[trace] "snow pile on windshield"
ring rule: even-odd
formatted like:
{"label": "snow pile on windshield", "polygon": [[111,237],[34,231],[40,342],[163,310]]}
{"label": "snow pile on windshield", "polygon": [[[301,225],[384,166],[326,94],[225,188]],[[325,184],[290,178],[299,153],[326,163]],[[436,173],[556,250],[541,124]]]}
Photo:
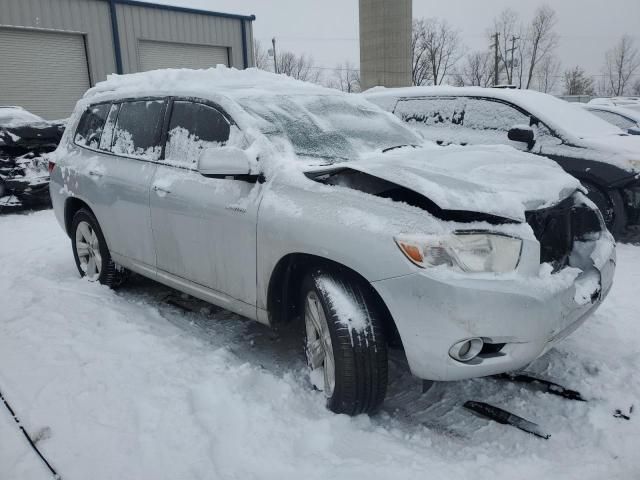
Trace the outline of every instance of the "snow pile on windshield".
{"label": "snow pile on windshield", "polygon": [[[385,97],[399,98],[404,97],[437,97],[438,95],[480,97],[502,100],[515,104],[541,120],[559,133],[570,137],[581,138],[597,136],[619,135],[623,133],[620,129],[590,114],[580,107],[550,95],[530,90],[510,89],[492,89],[477,87],[414,87],[389,89],[381,87],[377,87],[366,92],[364,96],[378,104]],[[383,100],[387,105],[389,100]]]}

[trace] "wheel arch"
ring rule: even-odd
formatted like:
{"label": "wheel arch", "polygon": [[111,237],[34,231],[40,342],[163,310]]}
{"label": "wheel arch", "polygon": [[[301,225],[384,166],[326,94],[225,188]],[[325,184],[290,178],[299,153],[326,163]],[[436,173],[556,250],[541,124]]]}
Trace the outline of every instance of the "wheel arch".
{"label": "wheel arch", "polygon": [[385,334],[387,339],[391,342],[401,344],[400,337],[395,323],[389,310],[381,297],[366,278],[355,270],[341,263],[316,255],[301,253],[290,253],[281,258],[277,263],[270,276],[267,292],[267,307],[270,324],[275,327],[293,321],[300,314],[299,295],[303,277],[312,268],[323,268],[343,275],[358,282],[370,292],[382,315]]}
{"label": "wheel arch", "polygon": [[76,213],[81,209],[86,209],[92,213],[95,218],[95,214],[88,204],[82,200],[76,197],[70,197],[65,200],[64,209],[64,220],[65,230],[68,236],[71,237],[71,230],[73,219]]}

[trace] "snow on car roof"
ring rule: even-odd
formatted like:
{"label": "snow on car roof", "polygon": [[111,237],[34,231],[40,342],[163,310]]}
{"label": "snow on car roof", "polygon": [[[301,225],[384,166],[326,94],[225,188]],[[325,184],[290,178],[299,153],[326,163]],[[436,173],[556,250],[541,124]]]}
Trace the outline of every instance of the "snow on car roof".
{"label": "snow on car roof", "polygon": [[32,122],[43,122],[42,118],[30,112],[19,106],[0,106],[0,126],[12,126]]}
{"label": "snow on car roof", "polygon": [[229,97],[270,96],[281,94],[293,95],[297,94],[306,95],[310,94],[319,95],[346,95],[339,91],[326,88],[307,82],[300,81],[284,75],[275,74],[254,68],[240,70],[219,65],[214,68],[196,70],[192,69],[163,69],[123,75],[109,74],[106,80],[98,83],[84,94],[84,99],[90,99],[95,97],[148,96],[163,94],[210,97],[221,94]]}
{"label": "snow on car roof", "polygon": [[620,106],[616,106],[608,104],[600,104],[596,103],[594,104],[589,103],[580,105],[587,110],[593,110],[617,113],[621,115],[625,116],[638,122],[640,122],[640,109],[633,109],[628,105]]}
{"label": "snow on car roof", "polygon": [[470,87],[433,86],[429,87],[412,87],[394,88],[376,87],[365,92],[365,97],[372,99],[383,99],[387,97],[398,98],[430,96],[464,96],[493,98],[516,104],[538,118],[558,132],[567,136],[580,138],[623,134],[622,130],[592,115],[575,105],[547,94],[531,90],[494,88]]}

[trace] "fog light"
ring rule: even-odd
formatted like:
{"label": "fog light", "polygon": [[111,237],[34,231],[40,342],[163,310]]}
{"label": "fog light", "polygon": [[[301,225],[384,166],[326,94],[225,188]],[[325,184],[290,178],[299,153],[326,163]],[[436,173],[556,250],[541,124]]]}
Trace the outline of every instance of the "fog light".
{"label": "fog light", "polygon": [[463,362],[468,362],[477,356],[483,348],[483,340],[480,338],[472,338],[455,343],[449,350],[449,355],[454,359]]}

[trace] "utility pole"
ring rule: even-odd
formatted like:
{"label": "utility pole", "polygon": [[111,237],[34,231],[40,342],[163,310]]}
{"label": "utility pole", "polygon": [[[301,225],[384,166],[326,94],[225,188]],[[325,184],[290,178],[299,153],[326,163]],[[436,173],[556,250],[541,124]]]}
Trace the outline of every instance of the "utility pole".
{"label": "utility pole", "polygon": [[497,32],[492,36],[494,39],[494,43],[492,46],[494,49],[494,86],[497,86],[499,83],[499,62],[500,58],[499,49],[499,38],[500,34]]}
{"label": "utility pole", "polygon": [[514,59],[515,45],[516,41],[520,39],[519,37],[515,37],[515,35],[513,35],[511,39],[512,47],[507,51],[511,53],[510,73],[509,76],[509,83],[513,84],[513,77]]}
{"label": "utility pole", "polygon": [[276,44],[276,39],[274,36],[272,39],[273,50],[274,66],[274,73],[278,73],[277,63]]}

